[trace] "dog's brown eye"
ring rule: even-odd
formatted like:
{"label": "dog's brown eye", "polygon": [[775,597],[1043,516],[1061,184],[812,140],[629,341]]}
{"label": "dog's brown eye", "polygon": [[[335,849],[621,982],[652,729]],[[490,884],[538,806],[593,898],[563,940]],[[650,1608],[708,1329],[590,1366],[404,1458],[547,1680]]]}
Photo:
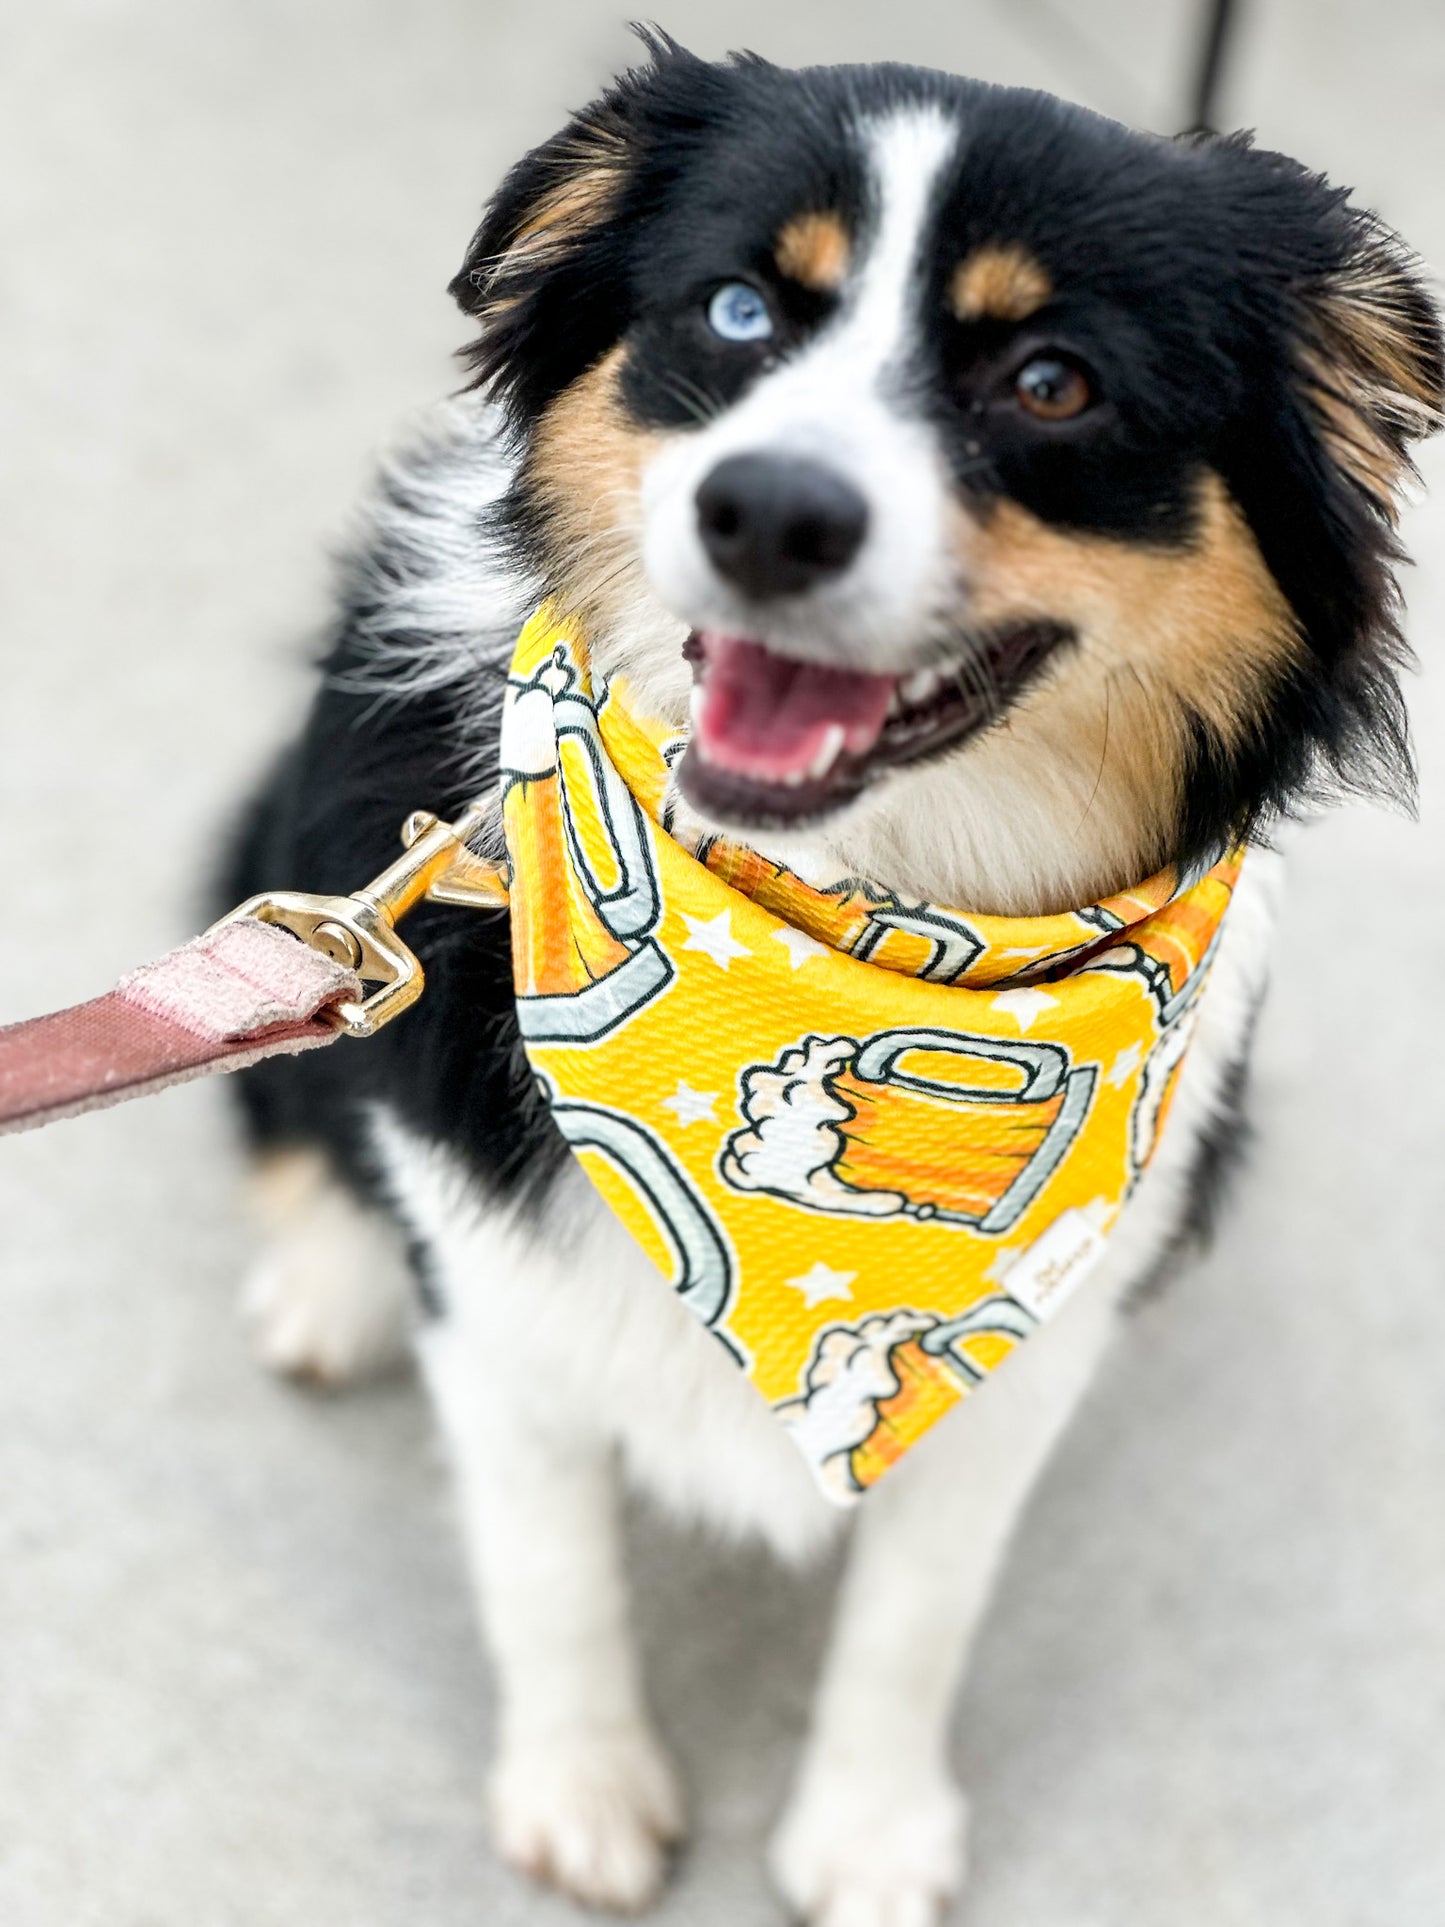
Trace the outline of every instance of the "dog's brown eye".
{"label": "dog's brown eye", "polygon": [[1063,421],[1079,415],[1090,405],[1093,395],[1088,379],[1076,366],[1055,356],[1044,355],[1033,358],[1019,371],[1014,382],[1014,393],[1021,406],[1036,418],[1047,421]]}

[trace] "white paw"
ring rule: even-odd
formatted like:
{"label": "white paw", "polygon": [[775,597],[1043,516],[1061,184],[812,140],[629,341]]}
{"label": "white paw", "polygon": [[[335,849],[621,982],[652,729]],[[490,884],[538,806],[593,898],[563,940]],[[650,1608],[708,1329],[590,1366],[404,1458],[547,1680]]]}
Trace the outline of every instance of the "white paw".
{"label": "white paw", "polygon": [[961,1791],[944,1776],[914,1787],[906,1797],[891,1791],[866,1799],[856,1783],[843,1775],[813,1774],[788,1807],[770,1848],[770,1865],[780,1892],[808,1927],[936,1927],[962,1887],[966,1868],[967,1804]]}
{"label": "white paw", "polygon": [[519,1871],[551,1884],[588,1906],[630,1912],[642,1909],[657,1896],[666,1874],[667,1846],[683,1832],[682,1805],[673,1769],[656,1740],[642,1728],[568,1735],[505,1751],[495,1765],[488,1788],[493,1839],[501,1856]]}
{"label": "white paw", "polygon": [[394,1228],[376,1214],[362,1209],[333,1179],[316,1176],[314,1161],[297,1156],[265,1172],[265,1189],[258,1201],[271,1225],[271,1236],[261,1249],[243,1287],[241,1313],[252,1328],[259,1359],[273,1371],[336,1386],[372,1376],[398,1363],[406,1355],[410,1318],[410,1279]]}

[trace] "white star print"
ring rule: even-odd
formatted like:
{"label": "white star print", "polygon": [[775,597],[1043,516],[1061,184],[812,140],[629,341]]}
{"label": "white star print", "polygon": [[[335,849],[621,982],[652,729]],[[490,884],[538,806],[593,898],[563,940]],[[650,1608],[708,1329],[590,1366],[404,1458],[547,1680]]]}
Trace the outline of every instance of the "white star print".
{"label": "white star print", "polygon": [[663,1107],[672,1110],[676,1115],[681,1126],[685,1127],[700,1121],[718,1122],[714,1109],[718,1092],[707,1093],[692,1089],[685,1081],[679,1080],[675,1095],[662,1101]]}
{"label": "white star print", "polygon": [[817,1260],[807,1272],[784,1282],[803,1293],[806,1307],[811,1308],[818,1303],[833,1300],[852,1300],[850,1287],[858,1275],[856,1272],[837,1272]]}
{"label": "white star print", "polygon": [[1057,1005],[1060,1000],[1036,989],[1021,988],[998,993],[992,998],[993,1006],[1014,1017],[1022,1031],[1029,1030],[1034,1020],[1044,1009]]}
{"label": "white star print", "polygon": [[730,912],[725,910],[711,920],[696,918],[681,912],[690,934],[682,949],[701,952],[707,955],[726,972],[733,958],[746,957],[753,954],[733,938],[730,927]]}
{"label": "white star print", "polygon": [[789,926],[774,932],[774,940],[784,946],[788,953],[792,970],[796,971],[812,957],[827,954],[827,947],[813,939],[804,932]]}
{"label": "white star print", "polygon": [[1107,1075],[1107,1082],[1116,1089],[1125,1085],[1139,1065],[1142,1054],[1141,1047],[1136,1043],[1118,1053]]}

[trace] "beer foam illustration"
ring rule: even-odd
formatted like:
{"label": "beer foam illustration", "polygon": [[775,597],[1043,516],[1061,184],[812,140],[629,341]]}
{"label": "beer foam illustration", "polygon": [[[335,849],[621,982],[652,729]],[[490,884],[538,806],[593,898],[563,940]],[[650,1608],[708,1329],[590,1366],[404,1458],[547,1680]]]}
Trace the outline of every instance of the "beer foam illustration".
{"label": "beer foam illustration", "polygon": [[876,1217],[892,1217],[903,1211],[908,1201],[897,1190],[858,1191],[838,1178],[833,1168],[847,1148],[842,1127],[852,1118],[852,1108],[829,1087],[828,1079],[852,1067],[860,1047],[854,1038],[810,1036],[782,1053],[774,1066],[753,1066],[743,1073],[741,1108],[752,1129],[734,1133],[721,1160],[721,1176],[737,1189],[775,1194],[830,1212],[844,1211]]}
{"label": "beer foam illustration", "polygon": [[855,1326],[834,1325],[821,1334],[807,1372],[803,1397],[780,1404],[774,1409],[808,1460],[826,1493],[839,1503],[852,1504],[861,1489],[849,1463],[854,1450],[867,1441],[879,1423],[878,1405],[900,1393],[901,1382],[890,1355],[895,1348],[939,1323],[934,1315],[903,1308],[866,1317]]}

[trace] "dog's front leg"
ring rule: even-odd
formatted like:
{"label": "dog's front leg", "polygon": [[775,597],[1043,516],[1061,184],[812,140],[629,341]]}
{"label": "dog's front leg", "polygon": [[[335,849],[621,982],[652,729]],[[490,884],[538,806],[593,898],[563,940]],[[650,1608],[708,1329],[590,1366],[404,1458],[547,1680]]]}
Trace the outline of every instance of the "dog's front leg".
{"label": "dog's front leg", "polygon": [[666,1844],[681,1831],[680,1803],[671,1768],[647,1717],[631,1635],[612,1454],[607,1440],[583,1421],[556,1412],[549,1357],[530,1358],[514,1332],[473,1327],[463,1314],[427,1331],[419,1347],[453,1460],[483,1629],[496,1666],[500,1705],[499,1734],[489,1790],[493,1837],[507,1861],[592,1905],[634,1909],[653,1897],[665,1872]]}
{"label": "dog's front leg", "polygon": [[1031,1487],[1091,1377],[1113,1323],[1113,1297],[1086,1291],[959,1409],[916,1446],[864,1500],[798,1781],[773,1843],[771,1864],[783,1893],[814,1927],[929,1927],[963,1883],[967,1805],[946,1764],[951,1705],[1006,1547]]}

